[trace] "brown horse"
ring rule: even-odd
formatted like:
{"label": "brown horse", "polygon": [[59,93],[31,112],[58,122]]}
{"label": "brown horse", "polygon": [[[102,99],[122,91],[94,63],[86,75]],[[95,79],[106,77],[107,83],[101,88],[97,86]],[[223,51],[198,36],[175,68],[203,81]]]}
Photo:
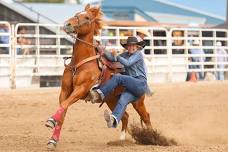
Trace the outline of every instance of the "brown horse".
{"label": "brown horse", "polygon": [[[95,48],[93,44],[93,39],[94,35],[98,35],[99,31],[102,27],[102,13],[99,7],[90,7],[90,5],[87,5],[84,11],[77,13],[76,15],[65,22],[64,27],[65,32],[69,34],[77,34],[76,41],[73,47],[73,51],[71,61],[66,67],[64,71],[63,76],[60,96],[59,97],[59,101],[60,107],[52,117],[48,119],[45,125],[53,129],[53,134],[51,138],[48,143],[48,148],[54,148],[59,140],[60,133],[68,107],[80,99],[85,99],[89,92],[91,87],[95,84],[101,75],[101,71],[98,66],[97,59],[99,57],[96,53]],[[148,127],[151,127],[150,117],[148,112],[147,112],[144,104],[144,100],[145,96],[142,96],[137,102],[133,103],[133,106],[139,114],[141,118]],[[114,91],[106,98],[106,102],[109,108],[113,110],[117,102],[117,98]],[[125,133],[127,129],[128,119],[128,115],[126,111],[122,118],[122,131],[120,139],[123,140],[125,139]]]}

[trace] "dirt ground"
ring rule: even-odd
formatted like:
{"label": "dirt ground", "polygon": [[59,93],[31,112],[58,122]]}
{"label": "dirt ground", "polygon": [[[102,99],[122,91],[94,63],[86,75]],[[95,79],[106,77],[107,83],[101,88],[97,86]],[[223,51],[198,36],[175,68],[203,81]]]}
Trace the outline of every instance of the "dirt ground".
{"label": "dirt ground", "polygon": [[[151,115],[151,120],[154,128],[158,129],[163,135],[174,139],[180,144],[177,146],[171,146],[167,147],[157,146],[136,145],[129,134],[127,134],[127,141],[123,146],[117,143],[120,133],[120,127],[117,129],[108,129],[103,118],[103,112],[107,107],[98,108],[98,104],[95,105],[81,101],[74,104],[69,110],[67,114],[65,123],[62,132],[60,141],[56,149],[57,152],[109,152],[147,152],[145,151],[155,152],[228,152],[228,82],[199,82],[197,83],[156,84],[151,85],[156,93],[151,97],[147,97],[146,102],[147,108]],[[0,152],[9,152],[14,151],[29,152],[34,151],[36,152],[47,151],[46,144],[52,132],[44,126],[46,119],[54,113],[58,106],[58,97],[60,88],[47,88],[45,89],[29,89],[7,90],[0,90]],[[130,104],[127,110],[130,114],[130,123],[139,123],[139,117]]]}

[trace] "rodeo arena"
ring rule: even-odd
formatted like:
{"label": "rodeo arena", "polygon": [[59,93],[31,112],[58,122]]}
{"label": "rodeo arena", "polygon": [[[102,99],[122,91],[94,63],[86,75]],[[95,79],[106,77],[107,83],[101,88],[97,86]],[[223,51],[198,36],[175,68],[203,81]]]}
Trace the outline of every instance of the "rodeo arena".
{"label": "rodeo arena", "polygon": [[[53,3],[48,3],[44,1],[8,0],[0,0],[0,152],[36,152],[47,151],[70,152],[148,152],[228,152],[228,54],[228,2],[224,0],[213,1],[215,3],[224,2],[224,7],[227,13],[224,17],[188,6],[176,3],[171,0],[93,0],[89,1],[71,0],[64,0]],[[106,96],[103,92],[105,87],[110,89],[110,93]],[[134,53],[130,51],[134,46],[138,49]],[[109,59],[108,55],[112,56],[114,60]],[[113,84],[113,88],[109,87]]]}

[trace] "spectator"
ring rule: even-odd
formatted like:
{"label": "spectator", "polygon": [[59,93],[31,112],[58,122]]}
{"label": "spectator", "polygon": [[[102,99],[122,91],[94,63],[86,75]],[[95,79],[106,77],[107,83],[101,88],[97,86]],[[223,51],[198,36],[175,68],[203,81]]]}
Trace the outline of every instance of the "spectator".
{"label": "spectator", "polygon": [[224,70],[225,66],[224,62],[227,62],[227,56],[226,58],[227,52],[226,53],[225,49],[221,48],[222,44],[221,42],[217,42],[216,45],[218,47],[220,47],[216,49],[217,61],[217,66],[218,70],[216,76],[217,80],[224,80]]}
{"label": "spectator", "polygon": [[[25,36],[21,36],[17,38],[17,44],[20,45],[20,48],[17,48],[17,54],[22,54],[24,55],[29,54],[29,48],[23,48],[22,50],[22,46],[25,45],[30,45],[31,43],[31,41],[27,38],[23,37]],[[24,27],[19,27],[17,33],[18,34],[23,34],[21,35],[26,34],[27,34],[27,29]]]}
{"label": "spectator", "polygon": [[[184,31],[183,31],[176,30],[172,32],[172,37],[175,38],[180,38],[184,36]],[[172,42],[172,46],[183,46],[184,44],[184,40],[180,39],[173,39]],[[180,49],[172,49],[172,54],[184,54],[184,49],[182,48],[178,48]]]}
{"label": "spectator", "polygon": [[[199,56],[192,56],[190,59],[190,61],[194,63],[195,62],[203,62],[205,61],[205,57],[201,57],[204,55],[204,51],[203,50],[198,48],[193,48],[195,49],[190,49],[190,54],[197,55]],[[199,64],[190,65],[190,69],[202,70],[203,66],[201,63]],[[199,80],[203,80],[204,78],[204,72],[202,71],[197,71],[196,73],[198,81]],[[193,42],[193,46],[198,46],[200,45],[200,41],[198,40],[194,40]]]}
{"label": "spectator", "polygon": [[140,41],[145,41],[146,42],[144,48],[147,44],[148,45],[149,42],[146,40],[145,39],[146,36],[149,37],[151,36],[149,32],[147,31],[149,30],[139,29],[136,31],[136,36],[139,42]]}
{"label": "spectator", "polygon": [[139,41],[145,40],[144,39],[147,35],[149,38],[150,34],[148,31],[149,30],[139,29],[136,31],[136,35],[138,36],[136,36],[138,40]]}
{"label": "spectator", "polygon": [[[9,44],[9,36],[4,36],[6,35],[2,36],[4,35],[0,35],[0,44]],[[4,34],[9,32],[9,31],[8,27],[4,24],[0,24],[0,33],[4,33]],[[9,54],[9,47],[0,47],[0,54]]]}

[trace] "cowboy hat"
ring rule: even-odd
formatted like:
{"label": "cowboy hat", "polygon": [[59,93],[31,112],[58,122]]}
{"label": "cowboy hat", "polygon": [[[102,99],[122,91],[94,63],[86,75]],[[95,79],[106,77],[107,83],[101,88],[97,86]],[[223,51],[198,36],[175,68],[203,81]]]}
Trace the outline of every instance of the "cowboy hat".
{"label": "cowboy hat", "polygon": [[193,43],[193,45],[200,45],[200,41],[198,40],[194,40]]}
{"label": "cowboy hat", "polygon": [[141,33],[145,35],[146,36],[150,37],[152,35],[147,31],[149,30],[142,29],[138,29],[137,28],[136,33]]}
{"label": "cowboy hat", "polygon": [[121,45],[126,49],[128,48],[125,48],[129,45],[134,44],[140,46],[142,48],[144,48],[146,44],[146,42],[144,41],[138,41],[138,39],[137,38],[133,36],[129,36],[126,42],[120,42]]}
{"label": "cowboy hat", "polygon": [[216,41],[216,46],[222,46],[222,44],[219,40],[217,43]]}
{"label": "cowboy hat", "polygon": [[101,40],[100,36],[95,36],[94,39],[95,40],[99,42],[101,41]]}

